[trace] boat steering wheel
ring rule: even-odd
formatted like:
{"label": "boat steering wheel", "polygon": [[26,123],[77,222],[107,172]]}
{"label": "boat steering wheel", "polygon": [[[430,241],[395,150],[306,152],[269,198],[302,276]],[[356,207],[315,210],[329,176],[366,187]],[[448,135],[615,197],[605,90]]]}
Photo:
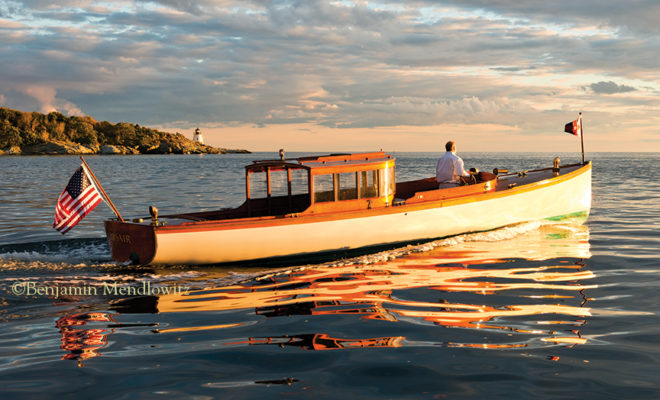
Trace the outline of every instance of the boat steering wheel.
{"label": "boat steering wheel", "polygon": [[460,177],[460,182],[461,186],[477,184],[477,176],[471,174],[470,176]]}
{"label": "boat steering wheel", "polygon": [[460,177],[461,186],[466,185],[470,185],[477,184],[478,182],[479,173],[478,169],[474,168],[470,168],[470,176]]}

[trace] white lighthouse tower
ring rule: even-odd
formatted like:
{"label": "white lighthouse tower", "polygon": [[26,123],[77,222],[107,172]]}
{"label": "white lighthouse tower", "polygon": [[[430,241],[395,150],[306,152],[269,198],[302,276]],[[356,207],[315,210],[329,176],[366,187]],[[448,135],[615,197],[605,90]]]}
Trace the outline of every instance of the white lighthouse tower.
{"label": "white lighthouse tower", "polygon": [[199,128],[196,128],[194,132],[193,141],[194,141],[200,144],[204,144],[204,140],[201,132]]}

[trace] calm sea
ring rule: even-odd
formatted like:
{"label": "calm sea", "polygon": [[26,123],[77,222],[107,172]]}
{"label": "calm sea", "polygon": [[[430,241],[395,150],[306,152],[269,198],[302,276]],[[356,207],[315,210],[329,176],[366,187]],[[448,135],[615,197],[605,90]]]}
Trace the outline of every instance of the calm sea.
{"label": "calm sea", "polygon": [[[80,162],[78,157],[0,157],[0,398],[217,398],[256,399],[277,397],[327,399],[433,398],[508,399],[551,398],[660,399],[660,181],[653,176],[659,165],[660,154],[588,153],[593,162],[593,212],[584,226],[570,221],[552,225],[529,223],[484,233],[464,235],[321,264],[269,267],[262,265],[222,267],[123,267],[111,262],[102,224],[113,213],[103,203],[65,237],[51,228],[55,202]],[[86,159],[124,217],[148,216],[148,205],[156,205],[162,213],[203,210],[240,205],[244,195],[244,166],[255,159],[274,158],[276,153],[237,155],[165,156],[90,156]],[[488,170],[496,167],[520,170],[551,166],[555,153],[462,153],[466,165]],[[398,180],[433,176],[437,153],[396,153]],[[577,154],[560,154],[563,163],[578,162]],[[268,238],[255,238],[254,247]]]}

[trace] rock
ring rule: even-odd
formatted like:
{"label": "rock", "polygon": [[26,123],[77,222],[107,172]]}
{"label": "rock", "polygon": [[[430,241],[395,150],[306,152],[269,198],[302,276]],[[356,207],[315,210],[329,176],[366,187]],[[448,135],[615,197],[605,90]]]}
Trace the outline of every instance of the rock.
{"label": "rock", "polygon": [[65,145],[69,152],[68,154],[95,154],[98,152],[97,151],[87,146],[75,143],[69,143]]}
{"label": "rock", "polygon": [[138,150],[130,147],[125,146],[113,145],[102,145],[99,150],[99,154],[111,155],[124,154],[138,154],[139,152]]}
{"label": "rock", "polygon": [[20,147],[18,146],[10,146],[0,150],[0,155],[18,155],[22,154],[22,151]]}
{"label": "rock", "polygon": [[186,140],[179,140],[169,141],[161,140],[157,146],[144,144],[133,147],[118,145],[82,145],[77,143],[58,141],[53,141],[37,144],[25,146],[21,148],[17,146],[8,147],[0,150],[0,155],[36,155],[95,154],[114,155],[137,154],[212,154],[239,153],[251,153],[246,150],[234,150],[214,147]]}
{"label": "rock", "polygon": [[211,147],[212,146],[203,145],[199,146],[202,148],[202,152],[212,154],[224,154],[228,152],[224,149]]}
{"label": "rock", "polygon": [[99,150],[99,154],[105,154],[103,155],[112,154],[121,154],[121,152],[118,148],[117,146],[111,145],[102,145]]}
{"label": "rock", "polygon": [[185,144],[180,144],[181,154],[205,154],[207,153],[212,154],[214,149],[210,147],[197,143],[183,143]]}
{"label": "rock", "polygon": [[247,150],[243,149],[221,149],[224,150],[224,153],[243,154],[250,154],[251,152]]}
{"label": "rock", "polygon": [[185,153],[184,148],[184,146],[180,143],[171,143],[170,146],[170,152],[174,154],[183,154]]}
{"label": "rock", "polygon": [[157,149],[158,153],[163,154],[167,154],[172,152],[172,146],[170,143],[163,141],[162,141],[158,147]]}
{"label": "rock", "polygon": [[16,146],[7,148],[0,150],[0,155],[19,154],[39,155],[90,154],[118,155],[133,154],[222,154],[230,152],[250,153],[245,150],[229,150],[221,148],[217,148],[187,140],[183,141],[179,140],[169,141],[161,140],[159,144],[155,146],[145,144],[133,147],[118,145],[83,145],[71,142],[53,141],[37,144],[22,147],[22,149]]}
{"label": "rock", "polygon": [[69,143],[58,141],[49,142],[26,146],[22,148],[22,154],[39,154],[52,155],[75,154],[93,154],[96,152],[88,147],[75,143]]}
{"label": "rock", "polygon": [[99,153],[100,149],[100,146],[97,144],[92,145],[88,144],[89,145],[83,145],[92,151],[94,154]]}
{"label": "rock", "polygon": [[145,144],[140,144],[142,145],[137,146],[137,151],[142,154],[152,154],[157,152],[158,147]]}

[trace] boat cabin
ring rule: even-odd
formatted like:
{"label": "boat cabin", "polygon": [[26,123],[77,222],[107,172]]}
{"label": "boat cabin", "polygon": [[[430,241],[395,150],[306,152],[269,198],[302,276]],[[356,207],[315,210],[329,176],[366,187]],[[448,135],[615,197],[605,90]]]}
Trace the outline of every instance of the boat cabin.
{"label": "boat cabin", "polygon": [[285,159],[282,151],[280,160],[259,160],[245,166],[245,184],[246,200],[241,206],[231,209],[170,215],[164,217],[200,221],[253,218],[293,218],[306,215],[343,212],[360,211],[456,198],[494,190],[496,175],[483,172],[478,174],[474,185],[439,190],[435,177],[399,183],[395,181],[395,159],[392,155],[381,152],[346,154],[336,154]]}
{"label": "boat cabin", "polygon": [[256,161],[246,167],[246,204],[248,217],[299,213],[305,211],[309,213],[320,213],[334,211],[346,211],[388,206],[393,203],[396,188],[395,177],[395,158],[382,152],[351,154],[336,154],[289,159]]}

